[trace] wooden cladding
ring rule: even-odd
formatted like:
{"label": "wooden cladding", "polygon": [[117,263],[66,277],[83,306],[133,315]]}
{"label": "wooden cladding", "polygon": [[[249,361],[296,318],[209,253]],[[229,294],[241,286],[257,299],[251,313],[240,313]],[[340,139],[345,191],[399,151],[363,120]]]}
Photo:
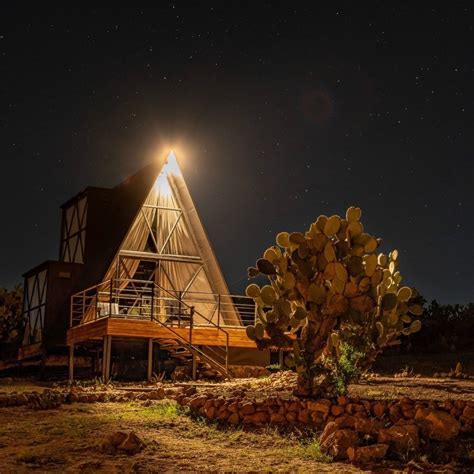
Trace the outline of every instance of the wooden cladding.
{"label": "wooden cladding", "polygon": [[62,228],[61,237],[61,253],[60,258],[62,262],[84,263],[86,231],[87,211],[87,198],[83,197],[74,202],[68,207],[63,210]]}
{"label": "wooden cladding", "polygon": [[23,314],[25,322],[25,328],[23,342],[24,346],[41,342],[43,338],[44,323],[46,308],[47,276],[47,270],[43,269],[37,273],[25,279],[24,288]]}

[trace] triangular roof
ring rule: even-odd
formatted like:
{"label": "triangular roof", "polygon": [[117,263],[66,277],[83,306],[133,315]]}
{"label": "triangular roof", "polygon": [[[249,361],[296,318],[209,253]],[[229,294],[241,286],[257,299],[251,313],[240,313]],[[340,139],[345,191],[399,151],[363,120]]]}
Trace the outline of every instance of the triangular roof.
{"label": "triangular roof", "polygon": [[[217,315],[216,305],[220,295],[230,295],[223,275],[183,177],[174,153],[170,152],[165,160],[148,166],[113,189],[112,205],[118,207],[115,222],[110,229],[103,229],[107,235],[102,238],[109,240],[109,252],[101,258],[97,255],[97,260],[102,260],[96,271],[96,281],[91,284],[112,279],[124,280],[135,278],[154,281],[161,287],[171,291],[176,296],[182,293],[183,300],[195,306],[197,311],[211,320]],[[223,299],[227,310],[223,319],[228,323],[240,323],[229,297]],[[153,271],[143,276],[146,266],[143,262],[156,262]]]}

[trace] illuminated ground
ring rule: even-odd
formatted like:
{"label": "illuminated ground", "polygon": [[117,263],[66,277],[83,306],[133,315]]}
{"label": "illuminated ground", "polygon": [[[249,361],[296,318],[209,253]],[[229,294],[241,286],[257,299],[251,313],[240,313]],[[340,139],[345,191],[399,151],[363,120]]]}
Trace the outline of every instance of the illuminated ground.
{"label": "illuminated ground", "polygon": [[[427,458],[421,455],[408,463],[385,461],[379,466],[364,466],[364,471],[348,464],[331,462],[319,451],[317,440],[301,433],[282,434],[270,427],[249,431],[238,428],[221,428],[198,419],[194,420],[177,406],[174,401],[164,400],[149,402],[64,404],[59,410],[34,411],[25,407],[0,408],[0,472],[29,472],[33,470],[44,472],[98,472],[229,471],[366,472],[372,470],[394,469],[396,473],[408,468],[460,471],[460,464],[446,464],[450,459],[438,460],[442,465],[428,464]],[[417,398],[474,400],[474,380],[455,380],[449,379],[376,377],[351,387],[351,394],[374,398],[396,398],[403,396]],[[140,453],[133,456],[104,454],[99,447],[107,435],[116,431],[134,431],[146,444],[146,448]],[[230,389],[240,385],[251,393],[262,396],[275,390],[271,376],[255,379],[243,379],[214,385],[213,391],[225,394]],[[40,391],[51,384],[24,380],[0,385],[0,392]],[[474,439],[465,436],[455,442],[465,445],[468,451],[474,449]],[[288,389],[284,386],[278,390]]]}
{"label": "illuminated ground", "polygon": [[[34,469],[50,472],[78,471],[85,472],[104,471],[108,472],[165,471],[278,471],[299,470],[307,472],[362,472],[346,464],[319,462],[322,457],[315,444],[306,444],[298,440],[295,435],[281,435],[268,427],[259,433],[250,433],[237,429],[222,430],[201,421],[195,421],[180,412],[173,402],[162,401],[146,407],[139,403],[113,404],[64,405],[61,409],[44,412],[36,412],[23,408],[0,409],[0,446],[1,472],[29,472]],[[145,450],[135,456],[103,454],[98,446],[107,435],[118,430],[136,432],[147,444]]]}

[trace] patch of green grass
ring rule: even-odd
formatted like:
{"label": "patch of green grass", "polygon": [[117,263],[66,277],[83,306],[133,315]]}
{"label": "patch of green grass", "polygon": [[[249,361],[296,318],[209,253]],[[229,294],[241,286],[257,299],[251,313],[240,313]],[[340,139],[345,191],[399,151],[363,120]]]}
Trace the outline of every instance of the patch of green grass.
{"label": "patch of green grass", "polygon": [[319,439],[315,438],[311,438],[313,439],[306,440],[293,447],[289,447],[284,449],[289,457],[293,457],[295,456],[314,461],[320,462],[329,463],[333,461],[332,457],[324,453],[321,448],[320,444]]}
{"label": "patch of green grass", "polygon": [[122,404],[122,410],[118,411],[107,412],[103,416],[111,421],[141,421],[145,420],[149,421],[160,420],[169,420],[178,418],[186,414],[186,410],[181,407],[174,402],[165,399],[164,401],[145,406],[136,402],[131,402]]}

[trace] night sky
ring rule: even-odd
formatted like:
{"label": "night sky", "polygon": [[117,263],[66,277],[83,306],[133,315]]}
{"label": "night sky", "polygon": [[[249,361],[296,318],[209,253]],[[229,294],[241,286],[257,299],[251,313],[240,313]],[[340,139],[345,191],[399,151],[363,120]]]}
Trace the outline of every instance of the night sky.
{"label": "night sky", "polygon": [[3,7],[0,23],[0,127],[1,179],[0,286],[10,286],[21,281],[21,273],[45,260],[58,258],[60,216],[59,205],[88,185],[112,187],[172,145],[232,292],[242,292],[247,282],[246,270],[281,230],[304,230],[320,214],[343,214],[350,204],[362,207],[365,230],[384,239],[383,250],[400,249],[400,268],[406,284],[417,287],[427,298],[449,303],[474,301],[474,207],[473,203],[474,159],[474,10],[461,2],[445,3],[446,9],[413,8],[414,2],[371,9],[321,8],[287,7],[295,2],[260,2],[256,9],[251,2],[176,3],[148,10],[132,9],[11,10]]}

